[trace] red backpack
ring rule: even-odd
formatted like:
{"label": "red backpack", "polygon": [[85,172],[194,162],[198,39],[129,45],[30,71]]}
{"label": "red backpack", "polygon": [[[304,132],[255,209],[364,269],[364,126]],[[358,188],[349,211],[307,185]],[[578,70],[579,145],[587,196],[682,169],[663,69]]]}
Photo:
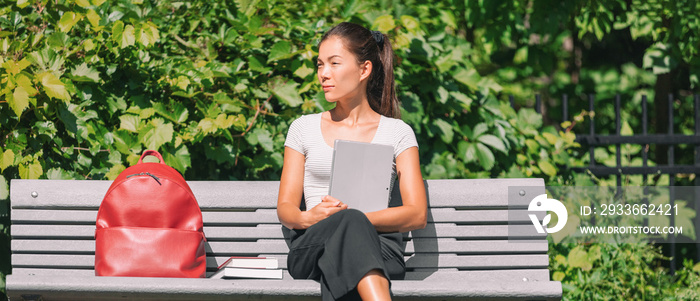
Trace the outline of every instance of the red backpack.
{"label": "red backpack", "polygon": [[[110,186],[100,206],[97,216],[95,238],[96,242],[95,257],[95,275],[100,276],[173,277],[185,277],[190,278],[205,277],[206,267],[205,240],[201,210],[191,190],[180,173],[165,164],[162,157],[157,151],[146,150],[137,164],[128,168],[121,173]],[[148,155],[156,156],[161,163],[144,163],[143,158]]]}

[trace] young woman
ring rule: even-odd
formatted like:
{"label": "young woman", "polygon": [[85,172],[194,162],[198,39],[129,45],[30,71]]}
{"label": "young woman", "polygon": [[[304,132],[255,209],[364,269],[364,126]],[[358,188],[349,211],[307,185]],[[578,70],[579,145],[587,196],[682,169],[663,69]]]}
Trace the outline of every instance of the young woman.
{"label": "young woman", "polygon": [[[393,63],[393,50],[387,36],[352,23],[341,23],[324,34],[319,45],[319,55],[317,61],[318,77],[328,102],[336,103],[334,108],[322,113],[302,116],[291,124],[285,144],[284,164],[280,184],[277,212],[290,248],[288,259],[288,270],[294,279],[314,279],[320,281],[323,300],[353,299],[374,300],[390,300],[390,277],[403,277],[405,269],[401,245],[401,233],[425,227],[427,220],[427,201],[419,163],[419,154],[415,135],[410,127],[399,119],[399,107],[394,88]],[[394,178],[398,177],[402,205],[374,212],[364,213],[350,208],[340,200],[328,195],[333,146],[336,139],[392,145],[394,149]],[[305,202],[306,211],[300,210],[302,195]]]}

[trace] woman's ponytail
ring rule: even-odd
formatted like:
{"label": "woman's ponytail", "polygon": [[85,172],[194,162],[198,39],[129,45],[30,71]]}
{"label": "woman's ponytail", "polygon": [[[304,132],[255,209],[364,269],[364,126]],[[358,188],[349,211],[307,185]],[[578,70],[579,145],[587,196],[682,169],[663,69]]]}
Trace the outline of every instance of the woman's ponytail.
{"label": "woman's ponytail", "polygon": [[379,49],[379,58],[381,62],[381,69],[376,71],[383,72],[382,90],[380,104],[382,114],[389,117],[396,118],[400,118],[400,108],[398,99],[396,95],[394,73],[394,52],[391,44],[388,38],[385,34],[381,33],[382,37],[382,43],[378,43]]}

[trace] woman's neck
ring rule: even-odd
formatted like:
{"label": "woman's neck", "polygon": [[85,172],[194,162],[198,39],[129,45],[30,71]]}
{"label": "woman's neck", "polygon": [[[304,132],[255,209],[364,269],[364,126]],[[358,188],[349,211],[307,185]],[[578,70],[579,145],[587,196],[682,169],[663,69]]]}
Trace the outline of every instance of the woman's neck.
{"label": "woman's neck", "polygon": [[370,106],[366,98],[361,100],[352,102],[336,102],[336,107],[330,110],[329,111],[332,121],[346,123],[346,125],[353,125],[368,122],[375,122],[379,116]]}

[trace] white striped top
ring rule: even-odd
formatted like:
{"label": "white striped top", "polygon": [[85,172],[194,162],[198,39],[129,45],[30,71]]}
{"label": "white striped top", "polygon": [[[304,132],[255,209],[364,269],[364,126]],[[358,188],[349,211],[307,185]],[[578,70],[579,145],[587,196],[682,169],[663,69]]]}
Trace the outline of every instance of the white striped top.
{"label": "white striped top", "polygon": [[[288,131],[285,146],[297,151],[305,156],[304,185],[304,194],[307,211],[320,203],[322,198],[329,193],[329,189],[333,152],[333,148],[326,143],[321,132],[321,113],[302,116],[294,121]],[[401,120],[387,117],[381,116],[377,131],[371,143],[390,145],[394,147],[394,160],[391,184],[392,189],[396,176],[396,157],[409,147],[418,147],[414,132],[411,127]]]}

